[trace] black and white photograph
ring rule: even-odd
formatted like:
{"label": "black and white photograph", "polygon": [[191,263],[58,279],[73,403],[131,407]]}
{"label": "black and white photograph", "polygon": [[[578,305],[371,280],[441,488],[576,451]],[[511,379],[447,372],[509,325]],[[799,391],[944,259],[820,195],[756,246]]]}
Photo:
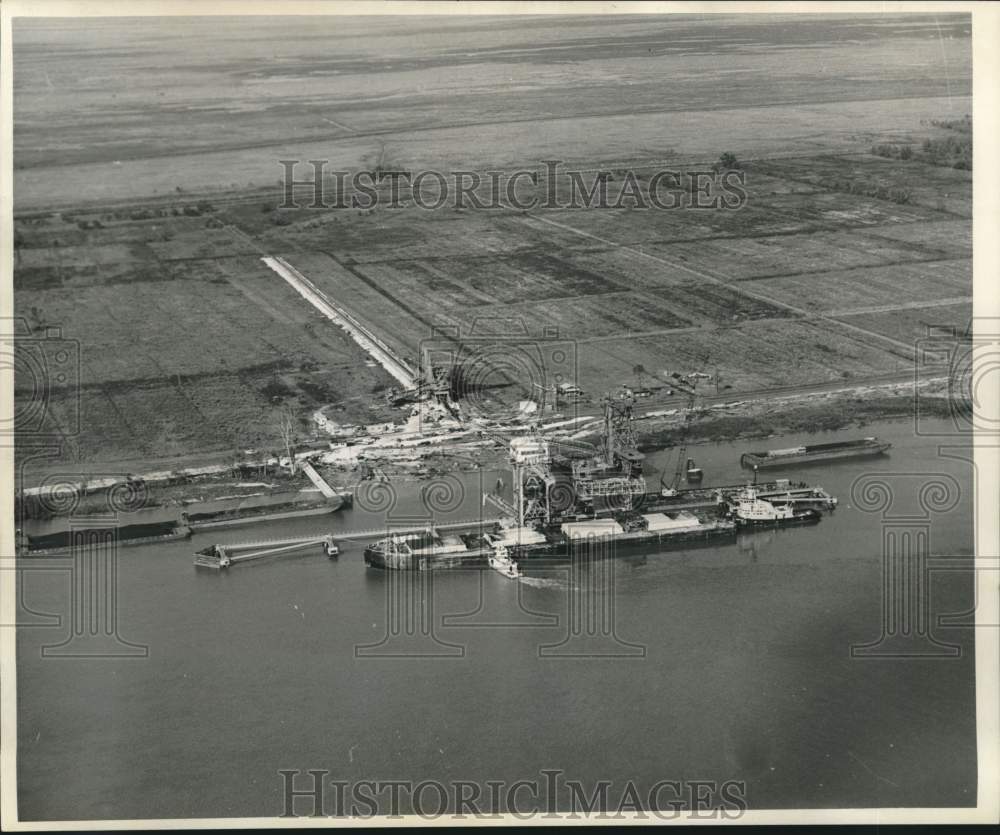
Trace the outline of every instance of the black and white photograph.
{"label": "black and white photograph", "polygon": [[4,830],[567,824],[998,823],[1000,509],[1000,66],[1000,7],[993,3],[696,3],[4,2],[0,6],[0,273],[4,523],[0,596],[2,812]]}

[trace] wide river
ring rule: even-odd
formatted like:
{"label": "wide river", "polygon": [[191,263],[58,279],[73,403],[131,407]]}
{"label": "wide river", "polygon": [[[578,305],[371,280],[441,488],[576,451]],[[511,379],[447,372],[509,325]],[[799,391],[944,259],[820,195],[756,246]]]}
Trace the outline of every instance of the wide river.
{"label": "wide river", "polygon": [[[976,796],[974,636],[968,625],[937,624],[937,616],[972,609],[972,574],[967,570],[930,572],[924,616],[909,636],[879,642],[885,625],[896,628],[900,609],[883,616],[883,552],[897,543],[929,537],[929,550],[962,568],[974,548],[972,469],[960,450],[941,456],[938,439],[915,436],[911,423],[892,423],[837,433],[691,447],[708,484],[734,484],[746,478],[738,465],[740,451],[876,434],[894,444],[889,455],[788,470],[788,476],[820,484],[841,501],[817,526],[754,533],[718,547],[633,555],[509,580],[490,570],[391,575],[364,567],[361,543],[347,545],[337,561],[314,552],[213,571],[193,568],[192,550],[205,544],[377,526],[382,518],[358,507],[340,514],[198,535],[193,540],[121,549],[117,561],[116,639],[90,644],[76,635],[71,612],[89,618],[88,600],[73,599],[67,562],[30,561],[21,575],[22,610],[18,644],[18,795],[22,819],[277,816],[284,812],[284,770],[324,770],[330,780],[540,781],[542,770],[556,770],[590,788],[603,779],[647,789],[662,780],[743,781],[750,808],[974,805]],[[418,515],[422,500],[415,485],[401,490],[393,518]],[[468,474],[459,519],[479,514],[478,475]],[[647,457],[651,486],[667,461],[666,453]],[[432,607],[405,610],[412,599],[431,600]],[[439,805],[435,791],[426,792],[425,808]],[[105,657],[81,656],[96,647]]]}

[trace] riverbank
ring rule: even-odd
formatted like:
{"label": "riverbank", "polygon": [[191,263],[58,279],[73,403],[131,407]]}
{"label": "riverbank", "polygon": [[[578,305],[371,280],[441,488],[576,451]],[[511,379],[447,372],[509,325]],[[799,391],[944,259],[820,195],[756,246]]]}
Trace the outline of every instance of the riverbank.
{"label": "riverbank", "polygon": [[[946,379],[919,382],[883,384],[717,403],[697,410],[687,420],[683,409],[653,410],[637,413],[635,427],[641,451],[648,453],[677,445],[683,440],[690,444],[760,439],[782,434],[839,430],[854,426],[862,428],[874,421],[914,421],[915,391],[919,390],[921,417],[948,418],[953,412]],[[26,491],[20,496],[20,519],[47,519],[104,512],[117,500],[126,504],[112,509],[129,511],[162,508],[164,517],[179,518],[181,513],[200,515],[224,508],[230,517],[252,516],[277,503],[290,510],[311,506],[321,497],[305,475],[261,462],[242,462],[226,465],[214,464],[157,477],[131,476],[104,484],[83,479],[79,483],[49,484],[49,494]],[[386,436],[366,444],[340,445],[331,450],[315,449],[307,453],[318,473],[340,494],[349,495],[357,485],[371,478],[405,481],[428,481],[450,472],[471,471],[502,464],[508,452],[499,442],[471,429],[451,435]],[[595,440],[600,429],[598,419],[589,419],[580,432],[569,425],[546,433],[553,439]]]}
{"label": "riverbank", "polygon": [[[874,394],[862,397],[860,393],[826,396],[792,404],[774,402],[723,414],[704,414],[683,429],[681,421],[673,421],[670,425],[656,424],[644,427],[639,433],[640,450],[648,451],[674,445],[683,437],[694,443],[759,439],[782,434],[839,430],[854,426],[862,428],[876,421],[915,421],[913,388],[909,387],[905,392]],[[921,417],[948,419],[952,415],[953,403],[949,398],[933,392],[921,393]]]}

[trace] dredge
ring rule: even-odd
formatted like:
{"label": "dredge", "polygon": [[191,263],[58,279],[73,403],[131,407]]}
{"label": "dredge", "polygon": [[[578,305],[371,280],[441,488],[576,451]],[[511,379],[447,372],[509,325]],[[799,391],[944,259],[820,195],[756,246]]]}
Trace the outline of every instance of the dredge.
{"label": "dredge", "polygon": [[[604,397],[604,424],[599,447],[590,447],[586,456],[573,458],[561,454],[561,444],[535,434],[511,438],[508,446],[512,501],[502,497],[500,488],[483,498],[504,514],[500,522],[471,533],[442,536],[435,528],[390,535],[368,546],[363,554],[367,565],[382,569],[419,570],[465,565],[488,565],[509,578],[520,577],[524,565],[543,558],[567,559],[576,547],[602,547],[610,556],[644,548],[660,550],[734,540],[739,526],[801,524],[820,520],[819,508],[834,508],[837,500],[819,488],[781,480],[764,484],[678,491],[672,488],[649,492],[642,471],[644,456],[638,449],[634,429],[634,396],[625,392],[616,398]],[[580,452],[581,445],[574,442],[569,448]]]}

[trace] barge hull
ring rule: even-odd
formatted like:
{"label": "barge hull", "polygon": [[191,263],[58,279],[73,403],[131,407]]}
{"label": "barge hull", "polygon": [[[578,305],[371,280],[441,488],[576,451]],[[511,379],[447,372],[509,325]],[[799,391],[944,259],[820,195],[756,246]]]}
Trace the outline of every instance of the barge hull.
{"label": "barge hull", "polygon": [[[736,540],[737,528],[733,522],[719,522],[712,525],[686,531],[625,533],[609,538],[574,540],[563,538],[543,544],[511,547],[512,556],[526,568],[565,564],[574,552],[588,547],[600,549],[608,556],[617,557],[651,548],[663,551]],[[488,568],[488,557],[493,551],[487,545],[459,553],[392,555],[388,557],[379,551],[369,548],[364,551],[365,564],[374,568],[392,570],[434,570],[454,568]]]}
{"label": "barge hull", "polygon": [[784,455],[770,455],[759,453],[745,453],[741,458],[741,465],[745,468],[751,468],[756,467],[761,469],[813,463],[850,458],[871,457],[883,454],[891,447],[891,443],[881,443],[875,445],[853,446],[840,449],[807,449],[803,452]]}

